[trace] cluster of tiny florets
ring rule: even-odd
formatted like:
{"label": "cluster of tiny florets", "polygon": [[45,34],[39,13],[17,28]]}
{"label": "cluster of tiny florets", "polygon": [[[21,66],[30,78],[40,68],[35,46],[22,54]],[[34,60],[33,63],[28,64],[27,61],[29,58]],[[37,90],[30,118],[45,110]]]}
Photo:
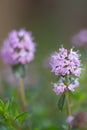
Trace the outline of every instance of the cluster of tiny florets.
{"label": "cluster of tiny florets", "polygon": [[[81,68],[80,55],[79,56],[78,52],[73,51],[73,49],[68,50],[62,47],[61,47],[58,52],[53,53],[51,56],[50,60],[50,64],[52,69],[51,71],[55,73],[54,74],[57,76],[61,75],[61,77],[63,77],[67,76],[67,75],[71,77],[72,75],[76,77],[79,77],[81,72]],[[63,80],[60,81],[62,82],[54,83],[53,86],[54,86],[53,91],[58,95],[59,93],[63,93],[67,88],[71,91],[74,91],[74,88],[78,86],[79,85],[78,78],[77,78],[73,80],[73,78],[71,78],[71,81],[68,85],[67,87]]]}
{"label": "cluster of tiny florets", "polygon": [[55,74],[55,75],[59,75],[60,74],[64,76],[64,75],[71,74],[76,76],[80,76],[81,69],[80,65],[81,67],[81,64],[79,58],[80,57],[78,53],[74,51],[73,50],[72,48],[69,52],[67,49],[61,48],[60,47],[59,51],[54,53],[51,57],[50,64],[52,68],[52,72],[56,73]]}
{"label": "cluster of tiny florets", "polygon": [[26,30],[22,29],[18,31],[14,30],[11,32],[9,34],[7,38],[4,42],[4,46],[2,48],[1,52],[4,62],[12,65],[20,63],[20,64],[24,64],[30,62],[34,59],[35,45],[34,41],[33,43],[33,38],[31,34],[31,32],[27,32]]}
{"label": "cluster of tiny florets", "polygon": [[53,83],[54,88],[53,89],[53,90],[57,95],[61,93],[63,93],[66,88],[66,85],[62,82],[60,83]]}
{"label": "cluster of tiny florets", "polygon": [[75,88],[79,86],[79,83],[78,78],[76,79],[75,80],[72,84],[71,82],[67,87],[63,82],[63,81],[60,83],[53,83],[54,88],[53,89],[53,90],[56,94],[57,95],[64,92],[66,90],[67,92],[67,88],[68,89],[73,92]]}

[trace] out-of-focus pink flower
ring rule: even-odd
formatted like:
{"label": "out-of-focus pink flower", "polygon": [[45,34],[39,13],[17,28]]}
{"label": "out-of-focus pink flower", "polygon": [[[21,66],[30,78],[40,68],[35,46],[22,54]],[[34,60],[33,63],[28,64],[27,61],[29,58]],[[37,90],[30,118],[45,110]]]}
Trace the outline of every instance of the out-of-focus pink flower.
{"label": "out-of-focus pink flower", "polygon": [[74,116],[68,116],[66,120],[66,121],[68,124],[72,124],[73,119],[74,121]]}
{"label": "out-of-focus pink flower", "polygon": [[34,41],[33,43],[33,38],[31,34],[31,32],[27,32],[26,30],[22,29],[18,31],[14,30],[11,32],[9,34],[7,38],[4,42],[4,44],[1,51],[1,54],[4,62],[12,65],[20,63],[23,64],[30,62],[34,59],[35,45]]}
{"label": "out-of-focus pink flower", "polygon": [[77,129],[81,130],[79,129],[83,130],[87,130],[87,112],[79,112],[77,113],[73,116],[69,116],[66,120],[67,123],[70,124],[73,129]]}
{"label": "out-of-focus pink flower", "polygon": [[82,30],[72,37],[72,43],[76,46],[87,46],[87,29],[83,29],[85,30]]}

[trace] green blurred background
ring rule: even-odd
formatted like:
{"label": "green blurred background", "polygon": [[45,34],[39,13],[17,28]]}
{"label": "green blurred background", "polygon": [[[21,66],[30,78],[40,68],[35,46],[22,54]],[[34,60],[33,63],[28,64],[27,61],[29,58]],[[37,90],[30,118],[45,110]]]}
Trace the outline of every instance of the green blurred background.
{"label": "green blurred background", "polygon": [[[26,86],[25,88],[27,101],[29,105],[29,110],[31,113],[31,122],[32,130],[58,130],[63,129],[61,125],[65,124],[66,114],[64,114],[65,110],[61,113],[58,109],[57,104],[59,96],[56,96],[54,92],[53,94],[51,82],[56,82],[56,78],[55,78],[54,74],[51,73],[48,65],[47,58],[53,51],[58,50],[58,48],[62,43],[65,47],[69,48],[72,47],[71,43],[71,39],[73,35],[79,31],[79,30],[87,28],[87,0],[0,0],[0,45],[2,46],[4,40],[7,36],[7,35],[11,30],[16,29],[24,28],[27,30],[31,31],[33,36],[35,37],[35,41],[37,44],[35,56],[35,60],[31,63],[29,65],[27,75]],[[1,84],[0,87],[1,91],[0,92],[0,96],[2,99],[6,99],[12,97],[16,97],[14,98],[18,101],[17,91],[17,87],[11,87],[14,86],[18,86],[13,80],[10,72],[9,71],[9,67],[3,63],[1,58],[0,63],[0,68],[1,72],[0,77]],[[86,94],[87,90],[86,85],[86,71],[83,70],[80,80],[80,87],[75,90],[77,91],[72,94],[71,95],[71,100],[72,112],[74,113],[78,111],[80,111],[87,110],[87,101]],[[83,68],[86,68],[86,57],[83,53],[85,49],[81,48],[81,53],[83,54],[82,58],[83,64]]]}

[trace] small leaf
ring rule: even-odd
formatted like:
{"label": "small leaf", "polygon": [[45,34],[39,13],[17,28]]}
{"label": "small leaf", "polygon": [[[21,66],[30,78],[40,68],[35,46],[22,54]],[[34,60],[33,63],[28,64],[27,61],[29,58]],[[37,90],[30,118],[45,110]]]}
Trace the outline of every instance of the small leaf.
{"label": "small leaf", "polygon": [[4,103],[0,98],[0,111],[4,111]]}
{"label": "small leaf", "polygon": [[28,112],[23,112],[25,113],[22,113],[17,116],[16,116],[15,120],[19,120],[21,122],[25,120],[27,118]]}
{"label": "small leaf", "polygon": [[65,101],[65,93],[63,93],[60,97],[58,103],[58,107],[60,111],[62,111]]}
{"label": "small leaf", "polygon": [[8,100],[5,105],[5,111],[8,112],[9,108],[9,100]]}
{"label": "small leaf", "polygon": [[0,99],[0,106],[4,106],[4,102]]}

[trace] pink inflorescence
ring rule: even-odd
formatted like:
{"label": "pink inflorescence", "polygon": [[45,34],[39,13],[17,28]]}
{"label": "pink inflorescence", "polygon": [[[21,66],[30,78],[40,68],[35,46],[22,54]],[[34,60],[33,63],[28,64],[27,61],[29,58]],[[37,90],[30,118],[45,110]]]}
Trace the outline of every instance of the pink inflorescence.
{"label": "pink inflorescence", "polygon": [[57,83],[53,83],[54,88],[53,89],[53,90],[57,95],[61,93],[63,93],[66,88],[66,85],[62,82],[58,84]]}
{"label": "pink inflorescence", "polygon": [[83,29],[85,30],[82,30],[72,37],[72,43],[76,46],[85,46],[86,45],[87,47],[87,29]]}
{"label": "pink inflorescence", "polygon": [[74,116],[71,116],[71,115],[67,117],[66,122],[71,125],[74,119]]}
{"label": "pink inflorescence", "polygon": [[19,64],[17,63],[24,64],[30,62],[34,59],[35,45],[34,41],[33,43],[33,38],[31,34],[31,32],[27,32],[26,30],[22,29],[18,31],[14,30],[9,33],[7,38],[4,42],[4,46],[2,47],[1,54],[4,62],[12,65]]}
{"label": "pink inflorescence", "polygon": [[53,54],[52,54],[50,62],[50,64],[52,68],[52,72],[56,73],[55,74],[55,75],[59,75],[60,74],[64,76],[64,75],[71,74],[76,76],[80,76],[81,69],[80,65],[81,67],[81,64],[79,58],[79,54],[77,52],[73,51],[73,50],[72,48],[69,52],[66,48],[65,50],[62,46],[62,48],[60,48],[58,52],[56,52]]}
{"label": "pink inflorescence", "polygon": [[66,120],[66,124],[67,122],[70,126],[71,124],[71,128],[73,128],[73,130],[75,129],[82,130],[87,130],[87,112],[86,112],[80,111],[82,112],[79,112],[72,116],[73,115],[68,116]]}
{"label": "pink inflorescence", "polygon": [[[78,86],[79,85],[78,78],[71,78],[71,74],[72,75],[76,77],[79,77],[81,72],[81,66],[80,55],[72,49],[68,50],[62,47],[61,47],[58,52],[53,53],[50,58],[50,64],[52,69],[51,71],[57,76],[61,75],[59,76],[63,77],[58,83],[53,83],[54,88],[53,89],[53,90],[57,95],[64,92],[65,90],[69,89],[70,91],[74,91],[74,88]],[[67,87],[64,81],[64,76],[65,77],[67,76],[69,77],[70,75],[70,80],[68,85]]]}

